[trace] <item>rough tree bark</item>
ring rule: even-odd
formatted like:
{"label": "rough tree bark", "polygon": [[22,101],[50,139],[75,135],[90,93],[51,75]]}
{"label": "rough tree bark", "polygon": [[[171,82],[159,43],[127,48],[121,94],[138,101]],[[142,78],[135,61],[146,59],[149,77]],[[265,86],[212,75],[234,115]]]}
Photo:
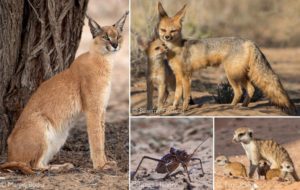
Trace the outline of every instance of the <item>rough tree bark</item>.
{"label": "rough tree bark", "polygon": [[0,3],[0,154],[6,153],[6,144],[7,138],[22,110],[31,95],[43,81],[60,72],[69,66],[73,60],[80,41],[88,0],[1,0]]}

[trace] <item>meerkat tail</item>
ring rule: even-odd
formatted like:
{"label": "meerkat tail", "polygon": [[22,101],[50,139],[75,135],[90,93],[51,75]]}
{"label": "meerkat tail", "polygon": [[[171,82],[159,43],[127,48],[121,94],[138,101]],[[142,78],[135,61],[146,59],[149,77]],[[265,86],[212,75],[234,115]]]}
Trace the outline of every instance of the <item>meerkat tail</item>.
{"label": "meerkat tail", "polygon": [[35,173],[34,172],[31,168],[32,167],[30,167],[24,163],[20,162],[7,162],[1,165],[0,166],[0,170],[4,170],[8,169],[15,170],[20,170],[23,174],[27,175],[31,175]]}
{"label": "meerkat tail", "polygon": [[250,48],[251,53],[250,54],[250,63],[249,77],[252,82],[263,92],[265,96],[269,98],[271,102],[280,108],[285,112],[289,114],[294,115],[297,113],[297,109],[293,103],[290,99],[287,93],[283,87],[278,76],[272,69],[268,61],[262,52],[253,44]]}

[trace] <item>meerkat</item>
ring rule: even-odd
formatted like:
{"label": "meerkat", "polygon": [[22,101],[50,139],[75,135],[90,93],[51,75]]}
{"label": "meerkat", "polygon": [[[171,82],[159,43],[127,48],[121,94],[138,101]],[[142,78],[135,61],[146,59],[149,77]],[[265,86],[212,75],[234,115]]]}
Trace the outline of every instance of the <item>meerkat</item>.
{"label": "meerkat", "polygon": [[272,180],[274,178],[278,178],[282,180],[291,181],[293,182],[297,180],[293,177],[294,168],[292,163],[288,161],[284,161],[281,165],[279,170],[279,168],[274,169],[270,169],[266,174],[266,179],[268,180]]}
{"label": "meerkat", "polygon": [[264,179],[266,179],[266,175],[267,173],[270,169],[270,165],[268,161],[263,159],[261,159],[258,164],[258,166],[257,171],[259,180],[261,176],[264,176]]}
{"label": "meerkat", "polygon": [[247,177],[247,174],[245,166],[241,163],[237,162],[230,162],[228,158],[226,156],[222,155],[220,156],[218,156],[215,161],[218,166],[222,166],[223,168],[224,174],[228,176],[241,177]]}
{"label": "meerkat", "polygon": [[49,162],[64,144],[72,127],[71,121],[81,113],[85,114],[87,121],[87,130],[90,149],[90,155],[94,169],[102,169],[116,163],[112,161],[108,161],[105,152],[105,116],[110,94],[113,63],[109,60],[121,47],[123,27],[127,17],[128,10],[117,22],[110,26],[101,26],[95,21],[87,16],[91,33],[93,38],[89,51],[76,58],[69,68],[65,70],[41,84],[34,94],[31,97],[17,121],[15,126],[8,139],[8,158],[6,163],[0,165],[0,170],[14,169],[18,169],[27,174],[34,174],[33,170],[43,170],[65,168],[70,168],[73,164],[53,165],[49,165]]}
{"label": "meerkat", "polygon": [[[245,151],[248,158],[250,162],[250,168],[249,177],[252,178],[257,168],[259,161],[259,160],[264,159],[270,162],[271,166],[271,169],[279,168],[283,162],[287,161],[287,162],[291,163],[291,165],[294,169],[294,165],[286,149],[274,141],[272,140],[265,140],[255,139],[253,136],[253,131],[249,128],[243,127],[235,130],[234,133],[232,141],[236,143],[240,142]],[[298,175],[297,174],[295,170],[294,170],[292,174],[295,180],[299,181]]]}

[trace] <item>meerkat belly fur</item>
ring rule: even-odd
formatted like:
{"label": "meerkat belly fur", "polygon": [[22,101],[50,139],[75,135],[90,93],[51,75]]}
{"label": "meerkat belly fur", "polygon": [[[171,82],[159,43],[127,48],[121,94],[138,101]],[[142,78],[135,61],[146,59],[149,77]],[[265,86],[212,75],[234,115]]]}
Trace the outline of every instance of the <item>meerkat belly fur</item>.
{"label": "meerkat belly fur", "polygon": [[[249,177],[253,177],[255,170],[256,170],[260,160],[264,159],[270,162],[271,166],[271,169],[280,168],[281,164],[284,162],[289,162],[294,167],[292,160],[289,155],[285,148],[280,145],[274,141],[272,140],[262,140],[253,138],[253,132],[250,128],[246,128],[242,127],[244,128],[239,128],[235,130],[233,138],[233,142],[240,142],[242,145],[250,162],[250,168]],[[294,178],[297,182],[299,180],[298,175],[297,176],[295,169],[292,174]]]}
{"label": "meerkat belly fur", "polygon": [[107,160],[105,153],[105,115],[106,109],[110,95],[112,70],[113,64],[109,62],[112,55],[120,49],[122,38],[121,34],[128,12],[126,12],[114,25],[101,27],[92,19],[88,15],[90,29],[93,39],[89,52],[83,54],[76,58],[69,68],[41,84],[40,86],[32,96],[25,107],[8,139],[8,159],[6,163],[0,165],[0,169],[18,169],[27,174],[32,174],[34,169],[42,170],[45,169],[52,169],[48,163],[64,144],[72,127],[72,122],[76,116],[81,113],[85,114],[87,121],[87,130],[91,157],[94,169],[100,169],[112,163]]}

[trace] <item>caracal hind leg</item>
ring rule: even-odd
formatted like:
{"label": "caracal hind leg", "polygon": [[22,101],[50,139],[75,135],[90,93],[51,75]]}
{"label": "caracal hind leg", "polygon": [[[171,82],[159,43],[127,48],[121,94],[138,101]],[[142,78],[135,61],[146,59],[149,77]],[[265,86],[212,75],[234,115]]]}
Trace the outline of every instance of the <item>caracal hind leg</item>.
{"label": "caracal hind leg", "polygon": [[[20,120],[16,123],[15,127],[9,137],[8,141],[8,157],[7,162],[22,162],[28,165],[32,168],[36,166],[41,159],[46,148],[45,133],[45,126],[41,126],[42,123],[37,120],[33,120],[36,118],[31,118],[31,120],[24,121],[21,117]],[[22,126],[19,125],[22,124]]]}
{"label": "caracal hind leg", "polygon": [[234,93],[234,97],[231,103],[231,105],[236,106],[239,102],[242,96],[242,87],[241,85],[238,81],[232,80],[228,78],[228,80],[233,89]]}
{"label": "caracal hind leg", "polygon": [[247,95],[243,102],[242,106],[247,107],[249,104],[254,94],[255,90],[255,89],[251,82],[249,81],[247,81],[245,88],[247,92]]}
{"label": "caracal hind leg", "polygon": [[183,106],[182,110],[185,111],[187,110],[189,105],[191,94],[191,81],[190,77],[187,77],[183,78],[183,88],[184,92],[183,93],[183,97],[184,101],[183,102]]}

